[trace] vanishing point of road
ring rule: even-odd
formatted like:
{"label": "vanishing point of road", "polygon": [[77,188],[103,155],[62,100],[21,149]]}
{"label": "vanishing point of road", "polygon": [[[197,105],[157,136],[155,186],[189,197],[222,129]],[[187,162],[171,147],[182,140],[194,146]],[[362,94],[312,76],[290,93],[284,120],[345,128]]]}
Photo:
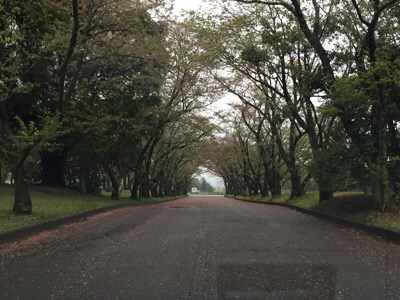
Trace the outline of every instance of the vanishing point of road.
{"label": "vanishing point of road", "polygon": [[400,245],[359,231],[341,226],[285,208],[237,201],[221,197],[193,197],[152,205],[128,207],[104,213],[15,242],[0,246],[0,299],[400,299]]}

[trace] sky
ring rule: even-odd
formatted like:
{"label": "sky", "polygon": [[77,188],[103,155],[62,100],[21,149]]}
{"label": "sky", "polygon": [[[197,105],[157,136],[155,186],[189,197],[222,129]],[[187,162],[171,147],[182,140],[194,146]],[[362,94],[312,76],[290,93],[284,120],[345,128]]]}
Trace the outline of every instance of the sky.
{"label": "sky", "polygon": [[203,177],[204,177],[204,179],[218,191],[220,191],[224,189],[224,183],[221,177],[217,176],[212,173],[208,172],[206,172],[196,176],[199,180],[200,179]]}
{"label": "sky", "polygon": [[193,10],[199,8],[199,7],[203,1],[201,0],[175,0],[174,9],[174,13],[178,15],[179,15],[180,10],[184,9],[185,10]]}

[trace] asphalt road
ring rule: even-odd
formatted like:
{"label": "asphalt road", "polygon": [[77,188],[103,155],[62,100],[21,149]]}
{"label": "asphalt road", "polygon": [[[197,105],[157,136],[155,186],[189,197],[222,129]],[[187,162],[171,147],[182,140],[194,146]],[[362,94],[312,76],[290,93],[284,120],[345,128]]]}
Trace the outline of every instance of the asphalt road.
{"label": "asphalt road", "polygon": [[376,237],[331,223],[285,208],[242,202],[220,197],[190,197],[170,202],[146,206],[125,208],[94,216],[80,222],[62,226],[56,230],[46,232],[18,242],[3,245],[0,249],[0,299],[236,299],[400,299],[400,244],[391,243]]}

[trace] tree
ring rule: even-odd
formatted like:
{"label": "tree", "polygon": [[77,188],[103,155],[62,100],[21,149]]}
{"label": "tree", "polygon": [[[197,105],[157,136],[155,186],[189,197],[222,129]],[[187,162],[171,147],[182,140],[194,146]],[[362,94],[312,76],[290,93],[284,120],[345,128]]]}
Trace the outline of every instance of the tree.
{"label": "tree", "polygon": [[[0,7],[1,12],[0,23],[1,70],[0,75],[0,122],[4,135],[2,141],[2,148],[7,150],[9,160],[12,165],[13,173],[15,202],[13,212],[31,214],[32,206],[29,189],[33,169],[36,165],[40,151],[57,135],[58,119],[56,115],[48,115],[45,107],[41,107],[37,104],[43,100],[44,80],[40,73],[46,68],[45,60],[47,48],[44,44],[45,36],[53,32],[54,28],[51,24],[52,10],[40,1],[36,2],[3,1]],[[46,18],[34,18],[44,13]]]}
{"label": "tree", "polygon": [[[209,134],[208,124],[202,118],[196,117],[195,112],[212,103],[215,90],[207,76],[207,66],[204,60],[201,45],[199,45],[198,40],[194,39],[189,21],[184,21],[179,23],[171,22],[168,29],[168,34],[166,45],[169,55],[169,59],[163,66],[165,80],[160,90],[160,101],[152,112],[154,122],[151,137],[143,148],[133,169],[134,171],[133,181],[131,189],[131,197],[136,198],[138,194],[145,196],[149,196],[151,187],[156,185],[151,178],[151,169],[153,161],[153,156],[159,147],[164,135],[172,128],[176,128],[175,134],[180,136],[185,129],[189,135],[192,131],[190,129],[193,125],[190,119],[199,122],[198,126],[206,126],[203,130],[196,131]],[[185,139],[193,143],[203,136],[197,137],[197,132],[194,132],[195,140]],[[176,127],[176,124],[186,125],[182,127]],[[160,173],[155,177],[163,177]],[[186,141],[184,145],[188,146]]]}
{"label": "tree", "polygon": [[214,190],[213,186],[208,183],[204,177],[201,177],[200,183],[199,190],[204,193],[210,193],[214,192]]}
{"label": "tree", "polygon": [[[115,3],[99,2],[96,6],[87,8],[83,13],[87,22],[84,28],[88,28],[86,35],[82,40],[85,51],[82,55],[86,59],[82,62],[81,71],[82,75],[76,83],[78,88],[77,97],[71,102],[67,112],[67,122],[73,129],[73,136],[80,139],[84,131],[86,148],[81,148],[82,152],[76,154],[86,158],[88,153],[94,154],[103,167],[113,186],[112,198],[117,199],[119,194],[121,181],[132,169],[136,170],[143,162],[157,130],[153,110],[160,102],[159,89],[163,82],[161,67],[164,63],[167,56],[164,47],[164,26],[152,19],[146,7],[126,1],[120,1],[117,7]],[[85,170],[84,159],[80,169]]]}
{"label": "tree", "polygon": [[[395,0],[369,2],[365,1],[338,1],[339,6],[334,3],[319,3],[315,1],[310,5],[305,4],[301,5],[298,0],[272,2],[264,1],[236,0],[241,3],[257,3],[272,7],[281,6],[293,16],[305,38],[320,60],[328,87],[334,91],[338,76],[334,76],[338,66],[350,66],[346,71],[361,78],[362,88],[368,96],[370,117],[366,118],[369,122],[362,122],[365,117],[360,115],[355,119],[350,117],[352,113],[348,106],[343,105],[342,101],[333,101],[332,104],[336,109],[346,131],[360,152],[365,154],[372,177],[373,195],[376,202],[383,210],[388,202],[393,201],[396,197],[397,190],[395,181],[398,176],[389,176],[388,170],[393,162],[388,153],[389,145],[388,134],[392,132],[391,137],[396,145],[398,137],[394,132],[394,115],[389,112],[389,107],[396,106],[394,99],[388,96],[393,85],[387,82],[394,83],[393,61],[389,63],[390,59],[384,54],[386,49],[395,45],[389,36],[381,33],[386,32],[396,32],[395,27],[398,22],[392,17],[399,1]],[[369,127],[368,133],[371,146],[370,151],[365,152],[364,139],[359,133],[358,126],[361,122]],[[332,42],[339,41],[333,51],[328,51],[325,45],[328,40]],[[323,10],[323,4],[329,10]],[[347,59],[343,65],[343,58]]]}
{"label": "tree", "polygon": [[[269,162],[274,162],[275,153],[279,152],[280,159],[284,161],[290,174],[293,197],[300,196],[305,193],[305,187],[310,177],[302,171],[296,155],[296,148],[300,140],[307,135],[314,153],[321,147],[324,140],[325,130],[323,123],[329,125],[330,120],[321,116],[313,102],[313,98],[317,97],[321,90],[321,86],[319,66],[310,50],[302,46],[305,39],[300,39],[296,28],[286,24],[285,18],[281,18],[272,13],[266,13],[256,8],[252,10],[230,14],[228,19],[223,13],[210,20],[202,18],[205,30],[200,29],[200,36],[207,40],[209,49],[213,54],[214,64],[226,71],[222,72],[215,71],[214,77],[223,88],[235,95],[247,106],[246,110],[253,111],[253,115],[259,114],[258,126],[248,126],[256,138],[260,153],[264,163],[266,176],[274,194],[279,194],[280,186],[278,163],[272,163],[272,169],[268,166]],[[268,135],[274,143],[261,147],[263,139],[260,135],[268,122]],[[320,183],[321,199],[326,199],[332,195],[332,190]],[[231,31],[238,33],[233,44],[229,43],[232,39]],[[219,17],[225,20],[220,24],[214,24],[213,20]],[[285,137],[281,128],[288,128],[289,134]],[[248,125],[247,118],[241,120]]]}
{"label": "tree", "polygon": [[189,186],[192,177],[199,167],[201,163],[202,150],[212,134],[213,126],[209,122],[207,118],[190,114],[176,122],[170,123],[165,129],[164,135],[155,149],[151,167],[150,175],[152,186],[152,195],[157,194],[161,196],[166,195],[171,195],[172,192],[171,187],[176,186],[175,193],[183,194]]}

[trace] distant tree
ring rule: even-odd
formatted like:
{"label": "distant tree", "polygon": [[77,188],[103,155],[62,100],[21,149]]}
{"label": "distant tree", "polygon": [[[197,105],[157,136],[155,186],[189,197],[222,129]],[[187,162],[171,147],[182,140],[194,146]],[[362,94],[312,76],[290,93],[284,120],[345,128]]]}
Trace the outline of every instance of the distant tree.
{"label": "distant tree", "polygon": [[200,182],[199,190],[204,193],[211,193],[215,191],[214,187],[210,184],[208,183],[204,177],[201,177]]}
{"label": "distant tree", "polygon": [[193,177],[191,180],[191,181],[188,191],[189,191],[193,188],[198,188],[196,189],[200,190],[200,186],[201,184],[200,180],[196,177]]}

